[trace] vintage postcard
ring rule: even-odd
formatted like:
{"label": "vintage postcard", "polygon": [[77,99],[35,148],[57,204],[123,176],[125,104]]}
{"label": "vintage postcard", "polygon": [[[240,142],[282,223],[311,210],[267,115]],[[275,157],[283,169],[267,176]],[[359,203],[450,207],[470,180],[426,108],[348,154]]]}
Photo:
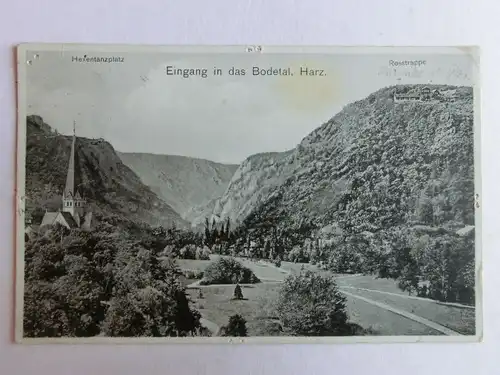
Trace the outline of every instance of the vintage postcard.
{"label": "vintage postcard", "polygon": [[439,342],[480,341],[482,336],[481,292],[479,128],[479,53],[473,47],[276,47],[260,46],[194,47],[28,44],[18,47],[18,112],[16,341],[24,343],[276,343]]}

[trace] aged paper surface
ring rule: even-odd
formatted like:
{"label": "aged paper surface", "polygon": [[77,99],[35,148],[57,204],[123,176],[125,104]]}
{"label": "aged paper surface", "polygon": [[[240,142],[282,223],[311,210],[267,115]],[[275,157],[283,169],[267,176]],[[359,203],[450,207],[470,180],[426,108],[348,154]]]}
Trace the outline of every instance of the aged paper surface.
{"label": "aged paper surface", "polygon": [[366,47],[183,47],[25,44],[18,47],[18,112],[16,340],[25,343],[138,343],[261,343],[444,342],[479,341],[482,336],[480,267],[479,58],[476,48]]}

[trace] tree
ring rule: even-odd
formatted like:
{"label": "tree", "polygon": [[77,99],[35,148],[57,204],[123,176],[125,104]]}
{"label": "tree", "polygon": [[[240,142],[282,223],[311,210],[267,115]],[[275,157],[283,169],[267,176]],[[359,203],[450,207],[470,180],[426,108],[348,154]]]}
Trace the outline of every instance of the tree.
{"label": "tree", "polygon": [[346,304],[346,297],[340,293],[335,282],[332,278],[320,275],[310,271],[302,271],[297,275],[291,275],[286,278],[280,290],[276,306],[276,312],[282,324],[285,333],[296,336],[337,336],[350,334],[351,329],[347,321]]}
{"label": "tree", "polygon": [[305,262],[305,257],[304,252],[301,246],[297,245],[292,248],[292,249],[288,254],[288,260],[295,263],[300,262],[300,263]]}
{"label": "tree", "polygon": [[399,279],[398,286],[401,289],[409,292],[409,294],[415,293],[419,291],[419,270],[418,266],[415,261],[411,260],[408,264],[406,264],[401,272],[401,275]]}
{"label": "tree", "polygon": [[430,225],[434,225],[434,211],[432,203],[432,196],[433,192],[430,186],[427,190],[423,190],[417,203],[416,210],[416,216],[418,221],[425,224]]}
{"label": "tree", "polygon": [[461,302],[474,304],[475,295],[474,291],[475,285],[475,279],[474,266],[475,262],[474,249],[474,237],[468,238],[464,238],[448,235],[444,235],[439,237],[432,239],[422,251],[421,257],[420,261],[422,265],[422,273],[424,278],[429,281],[429,294],[430,298],[451,302]]}
{"label": "tree", "polygon": [[150,336],[157,337],[168,336],[181,337],[194,334],[200,327],[200,314],[190,308],[188,299],[184,288],[179,281],[178,276],[180,272],[174,260],[169,258],[160,264],[150,252],[141,249],[133,259],[129,261],[129,266],[120,273],[115,293],[109,302],[109,306],[102,327],[105,334],[109,336]]}
{"label": "tree", "polygon": [[226,224],[225,232],[226,236],[226,240],[229,241],[231,240],[231,234],[230,219],[231,218],[227,217]]}
{"label": "tree", "polygon": [[162,226],[158,226],[158,227],[153,228],[152,232],[153,236],[161,237],[165,237],[167,233],[167,232]]}
{"label": "tree", "polygon": [[221,223],[221,228],[218,234],[219,240],[221,241],[225,241],[226,239],[226,235],[224,222]]}
{"label": "tree", "polygon": [[262,258],[265,259],[267,258],[272,260],[272,252],[271,245],[270,241],[266,239],[264,243],[262,255]]}
{"label": "tree", "polygon": [[241,287],[237,284],[234,290],[234,299],[241,300],[244,298],[242,292]]}
{"label": "tree", "polygon": [[215,243],[219,242],[219,232],[217,228],[217,224],[214,217],[214,219],[212,221],[212,226],[211,231],[212,231],[211,235],[212,237],[212,241]]}
{"label": "tree", "polygon": [[204,271],[204,276],[201,282],[203,285],[216,284],[226,284],[247,283],[258,283],[260,281],[250,269],[244,266],[236,260],[232,258],[221,257],[210,263]]}
{"label": "tree", "polygon": [[248,336],[247,335],[246,321],[241,315],[237,314],[231,316],[227,325],[221,328],[221,336],[244,337]]}
{"label": "tree", "polygon": [[209,220],[207,217],[205,220],[205,245],[206,245],[210,248],[212,247],[213,243],[212,233],[211,230]]}

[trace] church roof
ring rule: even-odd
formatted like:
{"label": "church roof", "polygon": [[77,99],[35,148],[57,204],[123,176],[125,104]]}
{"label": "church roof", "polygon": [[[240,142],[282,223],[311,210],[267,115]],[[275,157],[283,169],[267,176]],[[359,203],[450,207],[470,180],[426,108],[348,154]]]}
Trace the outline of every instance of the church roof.
{"label": "church roof", "polygon": [[63,220],[67,225],[67,227],[71,229],[79,227],[72,215],[68,212],[46,212],[44,216],[40,225],[40,227],[43,227],[47,225],[51,226],[55,224],[58,217],[61,216]]}
{"label": "church roof", "polygon": [[68,225],[71,229],[79,227],[72,215],[68,212],[61,212],[60,214],[63,216],[66,221]]}
{"label": "church roof", "polygon": [[42,227],[46,225],[52,225],[55,221],[59,213],[60,212],[46,212],[44,215],[44,216],[40,225],[40,227]]}

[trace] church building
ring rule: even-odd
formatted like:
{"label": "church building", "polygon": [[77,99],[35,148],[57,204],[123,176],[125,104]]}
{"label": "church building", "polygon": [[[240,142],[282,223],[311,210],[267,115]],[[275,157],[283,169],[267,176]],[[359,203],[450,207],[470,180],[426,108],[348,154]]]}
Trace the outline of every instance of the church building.
{"label": "church building", "polygon": [[78,228],[85,230],[91,230],[92,214],[93,213],[88,210],[87,203],[75,184],[75,181],[79,181],[79,179],[75,179],[76,175],[75,164],[75,157],[76,133],[74,128],[68,168],[65,188],[62,194],[62,209],[56,212],[46,212],[42,220],[40,227],[41,228],[45,226],[52,226],[58,223],[69,229]]}

